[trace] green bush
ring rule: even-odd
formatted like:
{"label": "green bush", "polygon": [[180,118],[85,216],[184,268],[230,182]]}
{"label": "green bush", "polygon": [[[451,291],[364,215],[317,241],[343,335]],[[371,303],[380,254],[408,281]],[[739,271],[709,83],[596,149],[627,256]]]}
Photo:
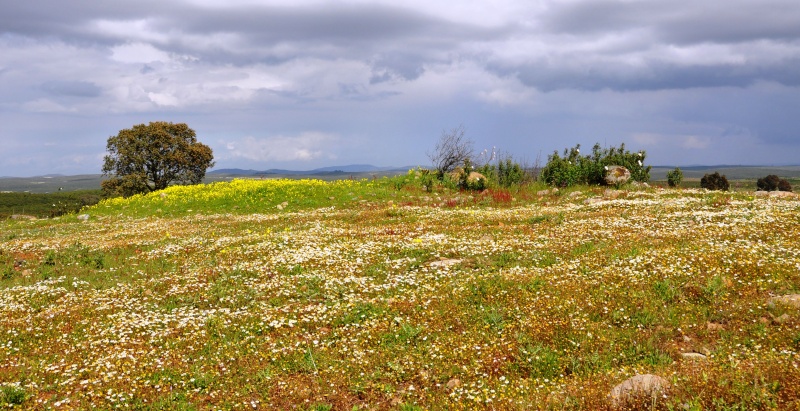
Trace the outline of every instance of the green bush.
{"label": "green bush", "polygon": [[499,185],[506,188],[515,185],[517,185],[523,182],[525,175],[524,171],[520,164],[513,161],[511,157],[508,157],[503,160],[498,161],[496,168],[497,172],[497,181]]}
{"label": "green bush", "polygon": [[791,185],[786,179],[782,179],[776,175],[768,175],[768,176],[761,178],[757,180],[757,187],[759,191],[792,191]]}
{"label": "green bush", "polygon": [[683,174],[679,167],[667,172],[667,182],[670,187],[678,187],[681,185],[683,178]]}
{"label": "green bush", "polygon": [[460,175],[458,183],[459,188],[467,190],[481,191],[487,188],[489,183],[486,178],[479,178],[470,180],[470,174],[474,172],[480,173],[486,177],[481,171],[488,173],[492,172],[491,166],[486,165],[480,169],[476,169],[474,168],[470,159],[465,159],[464,164],[463,171]]}
{"label": "green bush", "polygon": [[729,183],[725,175],[721,175],[717,172],[711,174],[706,174],[702,177],[701,182],[701,187],[710,190],[715,190],[728,191],[729,187]]}
{"label": "green bush", "polygon": [[618,147],[602,148],[599,144],[595,144],[590,155],[580,156],[580,145],[564,150],[563,156],[559,155],[557,151],[548,157],[548,162],[540,172],[539,180],[551,186],[564,187],[572,186],[576,184],[605,185],[606,167],[614,165],[626,167],[630,172],[632,181],[645,182],[649,181],[651,167],[643,165],[647,155],[644,151],[632,153],[626,150],[624,143]]}
{"label": "green bush", "polygon": [[17,405],[21,405],[25,401],[27,396],[26,391],[22,388],[18,386],[11,385],[7,385],[0,388],[0,405],[8,405],[10,409]]}

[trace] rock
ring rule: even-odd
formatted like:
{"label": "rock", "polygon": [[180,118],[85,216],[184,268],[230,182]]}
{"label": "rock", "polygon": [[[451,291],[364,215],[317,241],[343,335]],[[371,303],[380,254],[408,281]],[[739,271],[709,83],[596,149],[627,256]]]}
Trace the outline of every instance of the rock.
{"label": "rock", "polygon": [[589,205],[599,203],[603,201],[603,198],[597,197],[593,197],[585,200],[584,203],[585,204]]}
{"label": "rock", "polygon": [[18,214],[14,214],[10,216],[11,219],[24,220],[22,219],[29,220],[34,220],[38,219],[34,216]]}
{"label": "rock", "polygon": [[464,169],[461,167],[456,167],[454,170],[449,173],[448,174],[451,180],[456,181],[456,182],[460,180],[461,176],[465,173]]}
{"label": "rock", "polygon": [[448,267],[459,264],[464,261],[461,259],[440,259],[440,260],[427,263],[431,267]]}
{"label": "rock", "polygon": [[681,357],[684,359],[696,361],[702,361],[707,359],[706,355],[700,353],[692,352],[689,352],[685,353],[681,353]]}
{"label": "rock", "polygon": [[621,193],[621,191],[617,190],[610,189],[606,189],[604,192],[603,197],[609,199],[616,199]]}
{"label": "rock", "polygon": [[754,194],[755,197],[767,197],[770,195],[768,191],[756,191]]}
{"label": "rock", "polygon": [[83,221],[88,221],[90,217],[89,214],[81,214],[77,216],[77,219]]}
{"label": "rock", "polygon": [[447,389],[452,390],[460,386],[462,384],[461,383],[460,379],[456,378],[453,378],[449,380],[446,385]]}
{"label": "rock", "polygon": [[772,191],[768,193],[771,198],[793,198],[796,196],[793,192],[781,191]]}
{"label": "rock", "polygon": [[631,176],[630,171],[626,168],[622,166],[613,165],[611,166],[607,166],[606,173],[605,181],[610,185],[619,185],[624,184],[628,182]]}
{"label": "rock", "polygon": [[770,307],[774,307],[777,305],[782,305],[787,306],[793,308],[800,308],[800,294],[792,294],[788,295],[771,297],[766,301]]}
{"label": "rock", "polygon": [[633,401],[638,398],[653,398],[669,391],[669,383],[661,377],[651,374],[640,374],[624,381],[612,389],[609,395],[613,408],[620,409],[627,406]]}
{"label": "rock", "polygon": [[570,198],[574,198],[579,197],[583,195],[583,193],[579,191],[573,191],[567,196]]}
{"label": "rock", "polygon": [[537,192],[537,196],[539,196],[539,197],[557,193],[559,191],[557,187],[556,189],[554,186],[554,188],[546,190],[542,190]]}
{"label": "rock", "polygon": [[486,177],[480,173],[472,171],[467,177],[467,182],[470,183],[474,183],[482,181],[486,181]]}

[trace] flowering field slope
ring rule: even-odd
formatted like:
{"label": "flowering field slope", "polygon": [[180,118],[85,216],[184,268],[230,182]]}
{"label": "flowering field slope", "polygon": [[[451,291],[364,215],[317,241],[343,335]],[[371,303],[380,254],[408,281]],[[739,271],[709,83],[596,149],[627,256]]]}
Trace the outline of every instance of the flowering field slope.
{"label": "flowering field slope", "polygon": [[27,409],[583,409],[610,408],[609,393],[614,386],[635,374],[656,374],[669,381],[669,390],[647,402],[663,409],[795,409],[800,406],[800,312],[789,304],[769,303],[768,298],[800,292],[800,200],[702,191],[649,189],[622,191],[592,203],[587,197],[603,198],[601,189],[585,189],[578,194],[493,191],[475,194],[446,191],[432,193],[391,180],[323,182],[315,181],[241,181],[171,189],[145,196],[107,201],[85,211],[88,221],[72,216],[49,220],[0,222],[0,404]]}

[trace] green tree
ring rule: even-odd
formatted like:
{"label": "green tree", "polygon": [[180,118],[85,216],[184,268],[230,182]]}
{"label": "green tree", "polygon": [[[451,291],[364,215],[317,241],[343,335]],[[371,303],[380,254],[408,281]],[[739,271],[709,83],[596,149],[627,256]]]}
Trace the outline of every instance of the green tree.
{"label": "green tree", "polygon": [[729,183],[725,175],[721,175],[717,172],[711,174],[705,174],[701,179],[701,188],[712,190],[729,191]]}
{"label": "green tree", "polygon": [[792,191],[791,185],[788,180],[782,179],[776,175],[769,175],[763,178],[759,178],[757,181],[757,186],[758,190],[763,191]]}
{"label": "green tree", "polygon": [[198,184],[204,179],[206,170],[214,165],[212,149],[197,141],[195,132],[184,123],[152,122],[147,125],[141,124],[122,130],[115,136],[110,137],[107,142],[107,150],[102,169],[103,175],[110,177],[101,183],[103,189],[107,194],[127,196],[161,190],[172,184]]}
{"label": "green tree", "polygon": [[667,182],[670,187],[678,187],[681,185],[683,178],[683,174],[681,169],[676,167],[675,169],[667,172]]}

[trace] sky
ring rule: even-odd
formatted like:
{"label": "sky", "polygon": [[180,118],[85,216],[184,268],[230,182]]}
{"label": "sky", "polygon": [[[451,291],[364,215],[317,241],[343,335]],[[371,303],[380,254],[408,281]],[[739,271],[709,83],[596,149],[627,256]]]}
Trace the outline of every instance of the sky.
{"label": "sky", "polygon": [[527,165],[544,164],[551,153],[579,144],[589,150],[595,143],[646,152],[648,165],[800,165],[800,5],[797,0],[406,0],[402,1],[119,0],[0,0],[0,176],[99,174],[108,138],[134,125],[160,121],[188,124],[214,153],[217,168],[305,170],[335,165],[424,166],[441,135],[461,125],[477,151],[494,149]]}

